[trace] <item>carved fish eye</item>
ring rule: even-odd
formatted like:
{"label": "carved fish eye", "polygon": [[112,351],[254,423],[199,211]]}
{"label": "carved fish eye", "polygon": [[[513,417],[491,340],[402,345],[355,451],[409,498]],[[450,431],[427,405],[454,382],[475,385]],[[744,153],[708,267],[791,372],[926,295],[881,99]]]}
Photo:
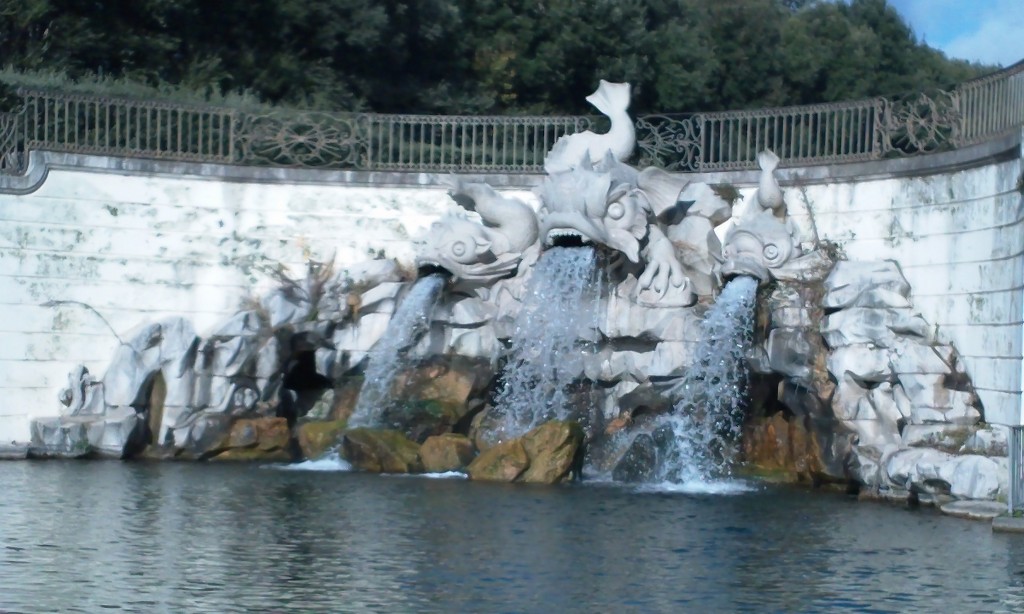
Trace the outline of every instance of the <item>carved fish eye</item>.
{"label": "carved fish eye", "polygon": [[451,249],[452,253],[456,256],[459,257],[463,256],[466,252],[467,247],[465,241],[457,241],[452,244]]}
{"label": "carved fish eye", "polygon": [[773,260],[779,256],[779,247],[773,244],[768,244],[764,246],[763,253],[764,257],[768,260]]}
{"label": "carved fish eye", "polygon": [[625,206],[620,202],[616,201],[609,206],[607,213],[608,217],[615,220],[621,219],[625,214]]}

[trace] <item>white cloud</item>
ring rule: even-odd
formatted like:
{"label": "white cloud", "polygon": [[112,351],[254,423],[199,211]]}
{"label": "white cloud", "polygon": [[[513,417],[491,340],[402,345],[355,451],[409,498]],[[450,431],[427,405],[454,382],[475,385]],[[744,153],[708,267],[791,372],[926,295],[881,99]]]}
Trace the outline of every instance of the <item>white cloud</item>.
{"label": "white cloud", "polygon": [[980,20],[967,31],[959,35],[941,47],[948,56],[986,63],[1008,65],[1024,59],[1024,3],[1020,0],[1000,0],[994,10],[989,10],[980,16]]}
{"label": "white cloud", "polygon": [[951,57],[992,64],[1010,65],[1024,58],[1024,0],[890,0],[890,4],[906,19],[918,36],[931,46],[940,49]]}

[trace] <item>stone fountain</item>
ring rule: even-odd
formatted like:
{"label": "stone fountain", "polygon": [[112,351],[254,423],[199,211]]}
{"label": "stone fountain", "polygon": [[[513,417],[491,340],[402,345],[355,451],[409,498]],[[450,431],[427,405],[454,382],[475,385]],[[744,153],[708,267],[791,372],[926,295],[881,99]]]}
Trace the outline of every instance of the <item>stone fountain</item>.
{"label": "stone fountain", "polygon": [[[912,292],[896,262],[852,262],[787,216],[787,194],[777,179],[780,160],[771,150],[758,154],[761,173],[757,189],[745,193],[652,168],[636,169],[627,163],[636,143],[628,111],[629,85],[604,82],[588,100],[611,120],[610,132],[570,134],[555,144],[545,163],[547,173],[529,202],[458,176],[437,178],[463,212],[444,217],[423,237],[415,264],[376,260],[335,269],[332,263],[311,263],[305,279],[288,280],[203,338],[181,317],[158,322],[129,333],[101,379],[82,366],[70,373],[61,415],[33,422],[33,453],[40,456],[82,456],[296,460],[337,450],[359,469],[391,472],[464,470],[474,479],[557,482],[582,473],[626,480],[721,478],[741,464],[814,483],[834,482],[880,497],[944,502],[949,499],[994,499],[1005,494],[1006,432],[983,423],[983,411],[956,354],[913,309]],[[711,409],[706,387],[720,366],[734,394],[724,414]],[[387,350],[401,306],[412,308],[417,333]],[[707,457],[710,446],[716,461],[685,471],[661,467],[665,458]],[[403,359],[383,377],[369,366],[387,351]],[[710,322],[732,322],[737,334],[712,337]],[[430,300],[416,299],[417,279],[433,278]],[[357,399],[374,385],[381,389],[360,408]],[[684,434],[700,428],[704,436],[688,439]]]}

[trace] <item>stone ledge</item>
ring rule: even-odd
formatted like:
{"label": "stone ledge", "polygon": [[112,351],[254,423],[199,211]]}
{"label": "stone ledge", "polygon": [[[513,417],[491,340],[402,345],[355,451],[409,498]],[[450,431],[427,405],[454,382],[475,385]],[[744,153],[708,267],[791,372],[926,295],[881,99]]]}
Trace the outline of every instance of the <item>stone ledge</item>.
{"label": "stone ledge", "polygon": [[[0,175],[0,193],[25,194],[35,191],[42,185],[51,168],[88,170],[119,173],[146,173],[160,175],[190,175],[231,182],[323,184],[382,187],[445,187],[438,179],[444,172],[326,170],[250,166],[66,153],[45,151],[30,151],[27,171],[22,176]],[[779,181],[782,186],[861,181],[898,177],[912,177],[954,172],[993,163],[1020,158],[1024,134],[1019,128],[984,142],[950,151],[902,158],[783,168],[779,169]],[[473,181],[483,181],[497,188],[529,189],[540,184],[545,175],[522,173],[460,173],[460,177]],[[761,174],[758,170],[683,173],[692,181],[740,186],[755,186]]]}
{"label": "stone ledge", "polygon": [[1016,533],[1024,533],[1024,518],[1019,517],[999,516],[993,519],[992,528],[993,532]]}
{"label": "stone ledge", "polygon": [[[332,170],[250,166],[94,155],[44,151],[30,151],[26,172],[22,175],[0,175],[0,193],[13,194],[26,194],[34,192],[42,186],[51,169],[91,171],[100,173],[145,174],[168,176],[191,176],[227,182],[286,184],[315,184],[372,187],[411,187],[448,189],[439,179],[448,172],[382,171]],[[460,173],[461,178],[474,182],[485,182],[496,188],[529,189],[540,184],[543,178],[542,174],[484,173]]]}
{"label": "stone ledge", "polygon": [[955,501],[939,506],[940,511],[944,514],[960,518],[975,520],[993,520],[1006,512],[1007,505],[993,501],[979,501],[964,500],[960,501]]}
{"label": "stone ledge", "polygon": [[13,442],[9,444],[0,444],[0,461],[5,460],[24,460],[28,458],[30,443],[23,443]]}

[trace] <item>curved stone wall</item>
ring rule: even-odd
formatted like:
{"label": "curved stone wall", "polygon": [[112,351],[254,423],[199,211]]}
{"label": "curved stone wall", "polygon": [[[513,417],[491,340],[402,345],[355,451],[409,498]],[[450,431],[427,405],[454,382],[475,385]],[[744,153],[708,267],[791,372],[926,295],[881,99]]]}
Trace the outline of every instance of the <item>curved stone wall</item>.
{"label": "curved stone wall", "polygon": [[983,404],[987,422],[1021,423],[1022,288],[1024,284],[1024,201],[1017,185],[1021,166],[1019,158],[955,172],[918,177],[885,179],[853,183],[809,186],[803,193],[815,212],[814,219],[820,237],[836,242],[850,260],[896,259],[913,289],[914,306],[935,330],[936,338],[956,346]]}
{"label": "curved stone wall", "polygon": [[[282,263],[294,278],[303,277],[306,259],[325,260],[334,255],[338,266],[384,256],[411,263],[412,243],[435,219],[456,208],[437,179],[426,175],[259,169],[36,153],[26,177],[0,177],[0,364],[0,442],[27,440],[30,417],[57,413],[57,394],[75,364],[85,364],[99,377],[127,330],[166,315],[184,315],[201,335],[235,312],[240,302],[273,285],[272,270]],[[1024,199],[1021,192],[1021,139],[1019,135],[956,152],[893,161],[781,170],[788,206],[803,242],[829,240],[853,260],[897,259],[913,288],[915,306],[937,330],[937,339],[955,344],[963,356],[991,422],[1020,424],[1021,357],[1024,344]],[[753,172],[702,175],[694,178],[752,191],[758,178]],[[530,199],[525,191],[540,177],[494,176],[479,178]]]}

